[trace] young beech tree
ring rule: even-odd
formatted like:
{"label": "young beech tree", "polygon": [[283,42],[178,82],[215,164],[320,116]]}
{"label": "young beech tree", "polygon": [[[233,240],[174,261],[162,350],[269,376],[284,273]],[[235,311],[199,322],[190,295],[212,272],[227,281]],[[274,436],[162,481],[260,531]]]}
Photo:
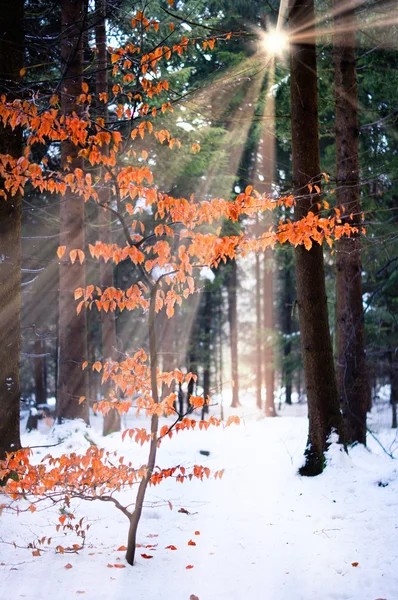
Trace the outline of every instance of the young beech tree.
{"label": "young beech tree", "polygon": [[[82,83],[82,93],[74,100],[85,109],[65,117],[58,107],[58,98],[52,95],[49,108],[39,113],[35,99],[15,100],[1,97],[0,116],[5,126],[24,129],[27,145],[23,156],[0,155],[0,174],[11,197],[22,192],[27,182],[35,188],[96,202],[120,221],[125,240],[119,244],[99,241],[89,247],[90,255],[100,260],[118,262],[129,259],[142,278],[127,289],[89,285],[75,290],[76,310],[120,311],[140,309],[146,313],[148,321],[149,355],[142,349],[118,362],[114,358],[89,365],[100,373],[108,393],[94,408],[106,415],[111,409],[123,413],[133,407],[151,418],[150,431],[136,427],[122,433],[149,447],[146,463],[137,469],[126,459],[92,446],[82,455],[71,453],[54,458],[49,454],[37,464],[30,461],[31,451],[26,448],[8,455],[0,465],[0,477],[7,480],[6,491],[13,498],[29,498],[32,512],[37,504],[47,499],[69,505],[74,498],[111,502],[128,518],[129,528],[126,558],[129,564],[134,563],[137,530],[148,485],[156,485],[169,476],[181,482],[187,479],[210,477],[210,470],[197,464],[191,471],[180,465],[163,470],[156,466],[157,451],[166,437],[171,437],[173,432],[196,427],[197,421],[177,412],[174,392],[163,398],[159,393],[162,385],[180,384],[184,377],[181,371],[161,372],[158,366],[158,345],[155,327],[155,314],[165,309],[168,318],[173,316],[174,307],[196,291],[194,273],[205,266],[215,268],[223,261],[233,260],[252,251],[259,252],[285,241],[306,248],[353,232],[348,224],[342,225],[335,216],[323,217],[310,211],[298,222],[282,221],[259,236],[251,238],[243,233],[220,236],[221,224],[224,219],[235,222],[242,216],[251,216],[284,205],[291,207],[295,202],[292,196],[275,201],[254,191],[250,185],[233,201],[218,199],[207,201],[172,197],[156,188],[147,162],[155,147],[147,142],[152,138],[175,149],[180,144],[167,130],[156,128],[157,114],[173,109],[167,97],[168,83],[161,76],[161,66],[172,54],[183,55],[190,42],[185,38],[171,47],[159,44],[154,51],[146,54],[133,42],[111,52],[114,76],[119,82],[112,87],[112,98],[105,92],[91,94],[87,83]],[[38,165],[31,160],[30,150],[33,144],[67,140],[84,164],[84,168],[74,166],[66,159],[63,171],[51,172],[44,162]],[[84,262],[86,249],[71,247],[58,247],[58,259],[73,264]],[[132,22],[140,31],[152,28],[157,31],[159,24],[139,11]],[[138,489],[133,511],[121,502],[118,492],[137,485]],[[96,106],[109,102],[117,106],[115,117],[110,123],[96,113]],[[191,395],[191,408],[200,408],[209,399]],[[144,208],[153,214],[153,225],[145,227],[142,217]],[[222,423],[211,416],[208,421],[199,421],[199,429]],[[163,416],[176,416],[172,424],[159,427],[159,419]],[[216,40],[212,38],[203,42],[212,48]],[[191,383],[195,375],[189,372],[185,379]],[[239,421],[236,417],[230,417],[225,425]],[[60,526],[66,527],[65,518],[61,517]],[[86,361],[81,366],[84,371],[88,365]],[[83,395],[77,402],[86,402]]]}

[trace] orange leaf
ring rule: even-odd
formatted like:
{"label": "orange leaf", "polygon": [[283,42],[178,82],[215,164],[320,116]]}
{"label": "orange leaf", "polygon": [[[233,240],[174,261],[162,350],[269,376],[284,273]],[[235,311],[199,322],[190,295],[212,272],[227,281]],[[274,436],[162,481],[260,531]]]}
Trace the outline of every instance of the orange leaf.
{"label": "orange leaf", "polygon": [[142,557],[146,559],[150,559],[153,558],[153,555],[141,554]]}
{"label": "orange leaf", "polygon": [[33,551],[32,550],[32,555],[35,556],[40,556],[40,551],[41,550],[37,549]]}
{"label": "orange leaf", "polygon": [[72,265],[73,264],[75,263],[77,256],[77,250],[71,250],[69,254]]}
{"label": "orange leaf", "polygon": [[71,564],[69,563],[67,563],[64,568],[66,569],[70,569],[73,568]]}
{"label": "orange leaf", "polygon": [[59,246],[57,250],[57,255],[59,259],[61,259],[65,252],[66,248],[66,246]]}
{"label": "orange leaf", "polygon": [[165,548],[168,549],[169,549],[174,551],[178,549],[173,545],[170,545]]}
{"label": "orange leaf", "polygon": [[25,68],[21,68],[19,72],[19,74],[22,78],[26,73],[26,69]]}
{"label": "orange leaf", "polygon": [[184,568],[189,569],[191,569],[195,567],[192,565],[188,565]]}
{"label": "orange leaf", "polygon": [[123,545],[121,546],[116,550],[119,551],[126,551],[127,549],[127,547]]}
{"label": "orange leaf", "polygon": [[88,364],[88,363],[86,360],[82,365],[82,370],[85,370],[87,368]]}
{"label": "orange leaf", "polygon": [[354,567],[356,567],[360,564],[357,562],[353,562],[352,565]]}
{"label": "orange leaf", "polygon": [[83,82],[81,88],[82,86],[82,91],[85,93],[87,93],[89,90],[88,84],[85,82]]}
{"label": "orange leaf", "polygon": [[200,535],[200,531],[195,531],[195,535]]}
{"label": "orange leaf", "polygon": [[196,544],[193,540],[189,540],[188,545],[191,546],[196,546]]}
{"label": "orange leaf", "polygon": [[79,405],[83,403],[85,399],[85,396],[81,396],[79,399]]}
{"label": "orange leaf", "polygon": [[125,568],[125,565],[124,564],[116,563],[113,566],[116,568]]}

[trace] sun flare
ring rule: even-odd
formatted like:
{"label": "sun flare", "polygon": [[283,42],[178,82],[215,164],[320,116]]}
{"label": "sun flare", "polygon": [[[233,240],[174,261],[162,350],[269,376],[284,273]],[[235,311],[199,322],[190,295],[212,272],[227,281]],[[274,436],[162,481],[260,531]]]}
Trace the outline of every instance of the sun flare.
{"label": "sun flare", "polygon": [[273,29],[265,34],[263,38],[263,45],[265,49],[269,54],[274,55],[281,55],[287,50],[289,41],[288,36],[284,31]]}

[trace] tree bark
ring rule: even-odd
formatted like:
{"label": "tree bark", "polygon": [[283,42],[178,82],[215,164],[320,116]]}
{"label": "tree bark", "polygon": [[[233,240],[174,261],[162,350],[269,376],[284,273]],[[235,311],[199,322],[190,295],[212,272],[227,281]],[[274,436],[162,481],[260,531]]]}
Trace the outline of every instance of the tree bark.
{"label": "tree bark", "polygon": [[293,292],[292,269],[290,257],[291,257],[290,252],[284,251],[284,265],[282,277],[282,295],[283,299],[282,314],[282,334],[288,337],[284,342],[283,350],[284,360],[283,372],[284,376],[285,392],[285,404],[292,405],[292,367],[290,363],[292,347],[291,337],[293,330],[292,316],[293,298]]}
{"label": "tree bark", "polygon": [[267,249],[264,254],[263,299],[264,329],[264,360],[265,382],[266,393],[265,410],[265,415],[271,417],[276,416],[276,412],[274,400],[274,363],[273,340],[274,327],[273,308],[273,271],[272,267],[273,263],[272,253],[272,249]]}
{"label": "tree bark", "polygon": [[[261,340],[262,323],[261,298],[261,266],[259,253],[256,253],[255,260],[256,295],[256,405],[261,411],[262,407],[262,363]],[[258,223],[258,216],[256,216],[257,225]],[[259,233],[257,230],[257,236]]]}
{"label": "tree bark", "polygon": [[[309,252],[301,245],[295,249],[295,262],[301,345],[307,394],[309,421],[309,430],[308,441],[305,453],[305,464],[300,471],[303,475],[313,476],[322,472],[325,462],[324,454],[328,446],[329,437],[333,430],[341,432],[341,420],[329,327],[322,247],[315,242]],[[299,220],[307,215],[310,209],[314,210],[318,196],[309,192],[308,184],[320,185],[320,163],[318,127],[318,104],[315,35],[310,33],[314,22],[314,0],[289,0],[289,26],[291,41],[291,100],[293,176],[296,200],[295,219]]]}
{"label": "tree bark", "polygon": [[213,293],[210,285],[206,285],[204,289],[205,299],[204,307],[203,350],[203,395],[205,402],[202,408],[202,412],[201,416],[203,421],[205,419],[205,415],[209,413],[209,406],[206,400],[210,399],[211,375],[211,334],[213,310]]}
{"label": "tree bark", "polygon": [[[89,418],[89,404],[87,398],[79,405],[79,398],[87,395],[87,371],[83,371],[81,367],[87,356],[87,333],[85,308],[76,316],[76,304],[74,300],[74,290],[79,287],[85,288],[85,265],[80,265],[77,260],[73,266],[69,259],[69,252],[73,249],[83,249],[85,241],[84,220],[84,199],[68,191],[60,204],[60,246],[66,246],[65,258],[60,261],[59,301],[59,360],[57,406],[57,419],[68,419],[83,418],[88,424]],[[63,78],[61,85],[61,111],[66,116],[79,113],[80,107],[76,103],[76,99],[81,92],[82,79],[83,49],[82,41],[86,16],[84,0],[61,0],[61,54]],[[78,155],[79,148],[70,139],[61,143],[61,168],[83,169],[83,160]]]}
{"label": "tree bark", "polygon": [[[276,416],[276,412],[274,400],[274,311],[274,264],[273,253],[271,249],[267,249],[264,254],[263,291],[263,347],[264,379],[266,394],[264,411],[266,416]],[[275,66],[274,57],[269,57],[268,80],[264,101],[264,116],[260,144],[261,165],[260,165],[263,181],[260,187],[262,192],[272,197],[275,166],[275,126],[274,119],[269,117],[275,115],[275,98],[270,88],[275,81]],[[266,212],[264,216],[263,228],[267,231],[272,224],[273,220],[271,212]]]}
{"label": "tree bark", "polygon": [[35,338],[34,351],[35,355],[34,359],[35,383],[35,387],[36,405],[41,404],[45,404],[47,400],[47,388],[46,365],[45,344],[43,338],[40,336]]}
{"label": "tree bark", "polygon": [[[20,449],[20,379],[19,370],[21,335],[20,321],[21,255],[21,232],[22,198],[20,194],[12,196],[6,191],[6,198],[0,198],[0,329],[2,340],[0,347],[0,459],[4,459],[6,452]],[[23,24],[24,4],[23,0],[10,0],[2,3],[0,14],[0,94],[6,94],[9,101],[18,97],[18,82],[24,59],[24,35]],[[22,155],[22,131],[17,127],[14,131],[9,127],[4,127],[0,122],[0,153],[17,158]],[[0,189],[4,188],[0,181]]]}
{"label": "tree bark", "polygon": [[[362,299],[361,262],[361,243],[358,234],[351,237],[344,237],[336,242],[336,308],[337,366],[336,371],[340,403],[342,407],[346,442],[350,444],[356,442],[366,444],[366,417],[369,401],[370,387],[367,380],[365,354],[365,331]],[[339,1],[335,0],[336,13],[334,18],[335,28],[333,53],[335,72],[334,76],[336,108],[336,172],[337,176],[336,197],[337,204],[342,212],[341,217],[343,221],[360,228],[361,218],[358,145],[359,135],[358,102],[355,56],[355,14],[353,9],[344,13],[337,11]]]}
{"label": "tree bark", "polygon": [[396,355],[396,351],[391,351],[390,358],[390,398],[392,409],[392,428],[397,428],[397,416],[398,394],[398,356]]}
{"label": "tree bark", "polygon": [[[108,92],[107,48],[106,27],[106,16],[107,0],[96,0],[96,25],[95,29],[97,58],[96,65],[96,92],[98,97],[100,93]],[[115,311],[101,312],[102,356],[104,361],[117,360],[117,344]],[[111,200],[109,187],[104,187],[99,193],[99,202],[104,206],[99,208],[99,239],[106,244],[112,244],[111,213],[103,207],[109,206]],[[112,409],[104,416],[103,429],[103,436],[115,432],[120,431],[121,423],[120,415],[117,410]],[[114,286],[113,266],[111,261],[107,262],[100,260],[100,287],[104,289]],[[99,103],[98,116],[103,118],[106,123],[109,115],[105,103]],[[104,387],[104,396],[109,392],[109,385]],[[102,151],[107,153],[107,145]]]}
{"label": "tree bark", "polygon": [[[146,490],[151,478],[155,466],[158,443],[158,429],[159,417],[155,413],[151,418],[151,438],[149,450],[148,461],[146,468],[146,474],[140,482],[135,505],[135,509],[130,518],[130,523],[128,535],[128,542],[126,554],[127,563],[133,566],[135,557],[137,532],[138,526],[141,516]],[[155,325],[155,320],[156,298],[158,287],[154,286],[151,291],[149,311],[148,314],[149,339],[151,388],[152,398],[155,404],[159,403],[157,376],[158,360],[158,355]]]}
{"label": "tree bark", "polygon": [[232,386],[232,401],[231,406],[235,408],[240,406],[239,397],[239,384],[238,361],[238,333],[237,310],[237,265],[236,260],[230,260],[230,271],[227,289],[228,295],[228,315],[230,331],[231,370]]}

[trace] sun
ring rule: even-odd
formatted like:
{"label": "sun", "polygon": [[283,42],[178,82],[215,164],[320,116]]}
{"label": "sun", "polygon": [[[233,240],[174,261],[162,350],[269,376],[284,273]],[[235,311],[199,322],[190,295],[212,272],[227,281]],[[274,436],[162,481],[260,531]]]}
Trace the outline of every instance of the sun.
{"label": "sun", "polygon": [[289,42],[287,34],[281,30],[273,29],[264,34],[262,42],[265,50],[272,55],[282,55],[285,50],[287,50]]}

